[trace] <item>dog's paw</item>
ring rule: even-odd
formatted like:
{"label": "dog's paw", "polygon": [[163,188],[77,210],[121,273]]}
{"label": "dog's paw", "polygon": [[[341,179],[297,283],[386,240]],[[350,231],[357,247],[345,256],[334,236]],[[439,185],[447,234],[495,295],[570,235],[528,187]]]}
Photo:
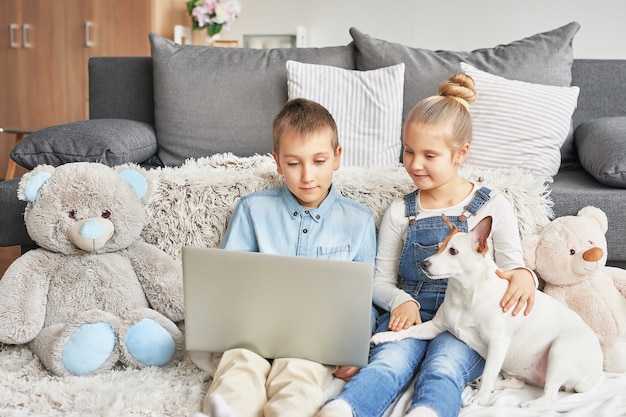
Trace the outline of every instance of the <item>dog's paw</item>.
{"label": "dog's paw", "polygon": [[553,392],[549,393],[545,393],[540,397],[536,399],[527,401],[519,404],[518,407],[521,408],[526,408],[536,406],[542,406],[554,403],[558,398],[556,393]]}
{"label": "dog's paw", "polygon": [[388,331],[386,332],[380,332],[373,335],[370,340],[373,344],[377,345],[386,342],[396,341],[400,339],[397,335],[397,332]]}
{"label": "dog's paw", "polygon": [[468,401],[467,399],[468,404],[473,405],[480,405],[479,402],[478,396],[474,394]]}
{"label": "dog's paw", "polygon": [[471,404],[475,404],[477,405],[484,406],[488,405],[488,403],[490,395],[488,392],[481,392],[479,389],[478,392],[474,394],[474,396],[470,398],[468,402]]}

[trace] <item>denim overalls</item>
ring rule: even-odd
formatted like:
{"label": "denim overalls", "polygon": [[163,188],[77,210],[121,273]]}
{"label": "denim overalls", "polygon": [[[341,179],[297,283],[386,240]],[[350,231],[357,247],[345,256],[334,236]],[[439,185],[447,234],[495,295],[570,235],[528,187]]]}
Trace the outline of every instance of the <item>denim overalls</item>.
{"label": "denim overalls", "polygon": [[[405,212],[409,222],[406,240],[400,260],[399,267],[399,286],[421,304],[420,312],[422,316],[422,321],[430,320],[443,301],[448,280],[431,280],[421,268],[421,262],[438,251],[438,244],[448,236],[450,229],[440,216],[432,217],[416,220],[417,213],[417,191],[405,196]],[[491,190],[486,187],[482,187],[476,191],[474,197],[466,207],[464,213],[458,216],[450,216],[447,218],[463,232],[468,232],[467,217],[476,214],[490,197]]]}
{"label": "denim overalls", "polygon": [[[428,407],[442,417],[457,417],[461,407],[461,392],[467,384],[482,375],[484,360],[468,346],[445,331],[430,341],[408,338],[395,342],[387,342],[371,347],[369,364],[360,370],[337,397],[350,403],[355,417],[382,417],[389,406],[406,390],[417,373],[410,409],[420,406]],[[417,191],[405,197],[406,215],[409,223],[406,242],[399,263],[399,274],[402,288],[421,304],[420,313],[422,321],[430,320],[443,301],[448,280],[432,280],[422,272],[420,264],[423,259],[437,252],[439,243],[449,234],[449,228],[439,216],[417,220]],[[475,195],[462,214],[448,218],[463,231],[468,231],[467,216],[475,215],[489,198],[490,189],[483,187],[476,191]],[[390,312],[386,312],[378,318],[377,331],[388,331]]]}

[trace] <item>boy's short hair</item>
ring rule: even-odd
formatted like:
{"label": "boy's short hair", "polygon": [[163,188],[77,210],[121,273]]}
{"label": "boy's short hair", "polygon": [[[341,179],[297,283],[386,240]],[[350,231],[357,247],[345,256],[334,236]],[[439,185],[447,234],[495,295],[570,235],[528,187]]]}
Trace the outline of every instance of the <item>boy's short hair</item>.
{"label": "boy's short hair", "polygon": [[314,101],[302,98],[297,98],[288,101],[274,119],[273,126],[273,143],[274,151],[278,153],[280,145],[280,139],[285,131],[291,130],[300,133],[307,133],[324,131],[328,131],[332,135],[331,142],[334,152],[339,147],[337,128],[335,120],[325,107]]}

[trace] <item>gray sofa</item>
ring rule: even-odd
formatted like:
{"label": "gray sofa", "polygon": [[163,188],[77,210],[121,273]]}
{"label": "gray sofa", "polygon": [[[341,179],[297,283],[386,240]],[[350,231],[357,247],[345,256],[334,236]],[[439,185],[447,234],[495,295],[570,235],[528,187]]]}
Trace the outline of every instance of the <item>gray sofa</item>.
{"label": "gray sofa", "polygon": [[[257,50],[180,46],[151,35],[152,57],[110,57],[92,58],[89,62],[89,98],[90,120],[46,128],[27,137],[10,155],[16,162],[28,168],[44,163],[56,165],[77,160],[99,161],[112,165],[132,161],[148,166],[179,164],[186,158],[230,151],[240,156],[271,152],[271,120],[288,97],[285,62],[291,60],[365,71],[401,62],[406,62],[403,114],[422,97],[435,93],[438,84],[458,69],[461,60],[504,77],[545,84],[579,86],[578,106],[573,115],[571,133],[561,148],[562,164],[550,187],[555,216],[574,214],[584,206],[593,205],[605,211],[609,218],[608,244],[610,265],[626,266],[626,91],[626,60],[572,59],[572,39],[579,27],[575,22],[563,27],[505,45],[468,52],[431,51],[408,47],[372,38],[352,28],[353,43],[339,47],[272,50]],[[17,200],[16,190],[19,178],[0,183],[0,246],[21,245],[25,250],[33,246],[23,223],[24,202]],[[183,154],[173,155],[181,149]]]}

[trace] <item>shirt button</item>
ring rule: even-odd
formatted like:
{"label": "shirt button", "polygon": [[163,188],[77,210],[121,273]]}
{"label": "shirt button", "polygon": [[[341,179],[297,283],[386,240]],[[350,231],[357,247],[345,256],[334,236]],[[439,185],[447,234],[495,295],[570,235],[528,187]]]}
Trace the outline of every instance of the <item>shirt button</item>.
{"label": "shirt button", "polygon": [[305,214],[309,215],[307,214],[311,213],[307,210],[305,210]]}
{"label": "shirt button", "polygon": [[307,229],[303,229],[303,231],[302,232],[306,234],[307,232],[308,234],[308,230]]}
{"label": "shirt button", "polygon": [[316,215],[316,219],[320,220],[318,219],[320,219],[320,215]]}
{"label": "shirt button", "polygon": [[297,214],[297,211],[292,214],[295,216],[297,216],[298,212]]}

